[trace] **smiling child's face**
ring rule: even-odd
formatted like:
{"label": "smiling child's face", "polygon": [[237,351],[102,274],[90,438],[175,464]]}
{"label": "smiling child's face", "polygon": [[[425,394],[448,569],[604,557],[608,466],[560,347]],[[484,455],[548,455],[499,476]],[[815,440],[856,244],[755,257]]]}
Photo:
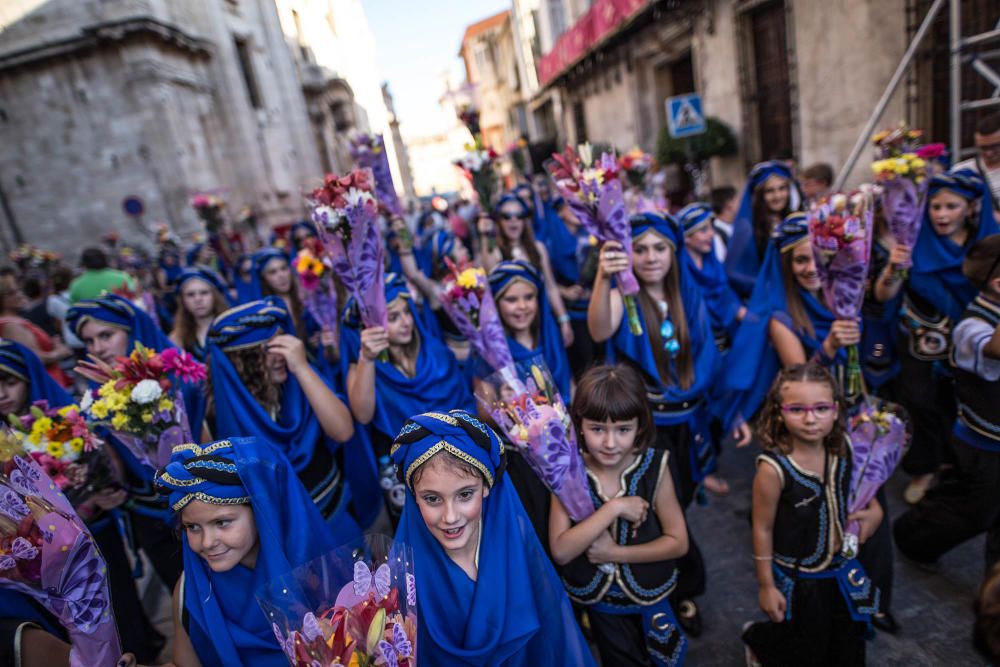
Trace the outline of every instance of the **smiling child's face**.
{"label": "smiling child's face", "polygon": [[414,483],[413,491],[422,517],[430,532],[453,559],[478,545],[483,499],[490,494],[480,474],[473,475],[447,462],[439,453],[425,463]]}

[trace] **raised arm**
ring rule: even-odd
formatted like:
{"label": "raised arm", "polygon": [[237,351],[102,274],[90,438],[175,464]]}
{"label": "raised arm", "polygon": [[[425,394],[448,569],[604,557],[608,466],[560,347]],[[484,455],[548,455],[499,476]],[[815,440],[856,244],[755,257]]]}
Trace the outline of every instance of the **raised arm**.
{"label": "raised arm", "polygon": [[611,279],[615,274],[628,269],[628,259],[621,245],[614,241],[607,241],[600,251],[597,271],[588,308],[587,317],[588,329],[595,342],[600,343],[610,339],[621,324],[624,308],[620,292],[611,288]]}

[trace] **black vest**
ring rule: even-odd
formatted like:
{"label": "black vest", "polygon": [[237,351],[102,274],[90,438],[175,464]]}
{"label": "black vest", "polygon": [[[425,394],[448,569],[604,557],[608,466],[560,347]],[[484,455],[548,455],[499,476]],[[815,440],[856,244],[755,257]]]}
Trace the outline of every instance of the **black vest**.
{"label": "black vest", "polygon": [[[605,572],[589,561],[584,553],[563,567],[561,572],[564,586],[572,599],[583,604],[594,604],[598,602],[626,607],[653,604],[665,598],[674,588],[677,576],[674,561],[662,561],[646,563],[615,563],[613,572]],[[622,473],[622,487],[625,496],[637,496],[649,501],[650,507],[646,519],[639,527],[636,536],[632,538],[630,523],[619,518],[612,526],[612,536],[618,544],[623,546],[643,544],[662,536],[662,528],[654,510],[655,495],[662,477],[670,474],[667,462],[668,452],[650,448]],[[597,509],[610,500],[599,492],[599,484],[595,476],[588,471],[588,481],[592,500]],[[623,595],[605,596],[614,583]]]}
{"label": "black vest", "polygon": [[783,481],[773,528],[773,556],[776,563],[790,569],[796,569],[806,572],[817,572],[825,570],[840,551],[846,522],[851,462],[849,455],[843,458],[827,454],[825,483],[817,476],[800,468],[786,455],[773,451],[764,451],[757,460],[775,468]]}
{"label": "black vest", "polygon": [[[990,381],[974,373],[955,366],[952,356],[953,373],[955,380],[955,392],[958,403],[958,419],[969,429],[975,433],[996,443],[1000,448],[1000,381]],[[994,328],[1000,326],[1000,306],[989,301],[980,295],[973,300],[963,314],[962,319],[975,318],[982,320]]]}

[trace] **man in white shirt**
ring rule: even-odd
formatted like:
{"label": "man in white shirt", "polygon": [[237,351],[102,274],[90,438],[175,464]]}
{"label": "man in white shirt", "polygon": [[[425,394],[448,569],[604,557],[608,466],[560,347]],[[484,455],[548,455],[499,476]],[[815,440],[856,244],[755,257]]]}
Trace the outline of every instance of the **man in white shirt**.
{"label": "man in white shirt", "polygon": [[1000,113],[993,113],[980,118],[977,123],[974,138],[977,156],[954,165],[953,170],[962,169],[972,169],[980,173],[988,183],[992,197],[995,215],[1000,211]]}
{"label": "man in white shirt", "polygon": [[712,224],[716,232],[713,239],[713,251],[720,262],[724,261],[727,253],[728,243],[733,231],[733,223],[739,207],[739,201],[737,189],[729,185],[712,189],[710,196],[710,205],[712,209],[714,218]]}

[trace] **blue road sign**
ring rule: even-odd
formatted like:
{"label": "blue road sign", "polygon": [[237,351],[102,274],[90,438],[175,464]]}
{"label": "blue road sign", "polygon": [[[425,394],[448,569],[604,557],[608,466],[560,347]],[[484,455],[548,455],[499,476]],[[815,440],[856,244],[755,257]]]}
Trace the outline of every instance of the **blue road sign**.
{"label": "blue road sign", "polygon": [[696,94],[689,94],[666,98],[666,107],[669,135],[674,138],[683,138],[700,134],[706,131],[706,123],[700,95]]}
{"label": "blue road sign", "polygon": [[137,196],[127,196],[122,202],[123,211],[128,215],[137,217],[142,215],[144,212],[144,204],[142,199]]}

